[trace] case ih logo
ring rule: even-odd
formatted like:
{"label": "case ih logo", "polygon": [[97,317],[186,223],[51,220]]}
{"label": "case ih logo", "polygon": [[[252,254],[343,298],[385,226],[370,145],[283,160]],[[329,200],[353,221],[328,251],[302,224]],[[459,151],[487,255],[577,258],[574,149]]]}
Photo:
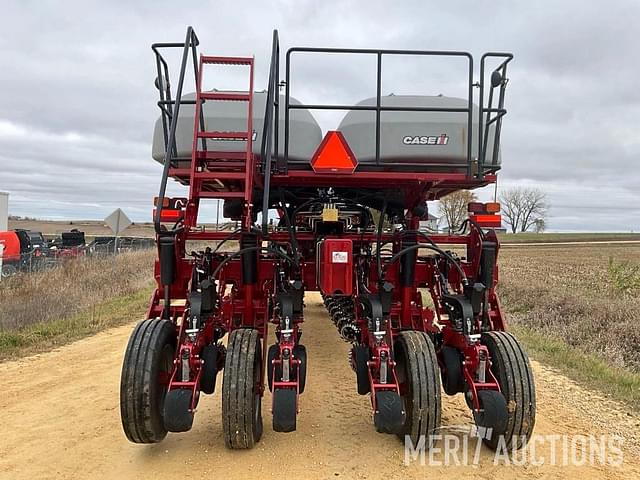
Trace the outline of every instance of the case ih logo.
{"label": "case ih logo", "polygon": [[407,136],[403,137],[403,144],[408,145],[447,145],[449,138],[446,134],[443,134],[435,136]]}

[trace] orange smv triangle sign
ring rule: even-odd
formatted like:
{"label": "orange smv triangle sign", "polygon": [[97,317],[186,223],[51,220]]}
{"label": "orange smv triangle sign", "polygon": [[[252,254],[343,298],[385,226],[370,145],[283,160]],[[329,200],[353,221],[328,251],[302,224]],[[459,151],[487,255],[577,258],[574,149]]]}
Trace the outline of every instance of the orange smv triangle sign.
{"label": "orange smv triangle sign", "polygon": [[356,158],[347,143],[341,132],[337,131],[328,131],[315,153],[311,161],[311,165],[315,173],[328,173],[349,174],[353,173],[358,163]]}

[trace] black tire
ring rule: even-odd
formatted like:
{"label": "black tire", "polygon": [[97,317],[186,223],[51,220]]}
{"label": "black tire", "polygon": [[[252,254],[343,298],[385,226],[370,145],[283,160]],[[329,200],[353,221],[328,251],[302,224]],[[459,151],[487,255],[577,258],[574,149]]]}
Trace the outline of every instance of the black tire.
{"label": "black tire", "polygon": [[218,361],[217,357],[218,351],[218,347],[213,344],[204,346],[199,357],[204,361],[203,370],[201,375],[200,384],[201,391],[206,394],[213,394],[215,390],[217,373],[217,365]]}
{"label": "black tire", "polygon": [[378,432],[390,434],[398,434],[402,432],[406,421],[406,415],[403,406],[403,399],[397,392],[388,390],[384,390],[376,392],[376,410],[374,413],[374,424]]}
{"label": "black tire", "polygon": [[477,426],[491,429],[491,435],[502,435],[506,430],[508,422],[508,414],[506,401],[502,393],[495,390],[479,390],[478,395],[481,411],[477,412],[473,411],[474,420]]}
{"label": "black tire", "polygon": [[439,368],[433,343],[425,332],[411,331],[404,331],[397,335],[394,347],[394,358],[397,363],[396,371],[406,414],[406,420],[404,426],[398,435],[403,441],[408,434],[414,445],[418,444],[420,437],[424,437],[426,446],[430,445],[441,424],[441,385]]}
{"label": "black tire", "polygon": [[4,264],[6,265],[2,265],[2,269],[0,275],[4,278],[8,278],[13,276],[17,274],[18,270],[17,269],[14,265],[8,264]]}
{"label": "black tire", "polygon": [[226,447],[234,449],[250,449],[261,439],[263,428],[261,409],[261,396],[260,392],[262,352],[258,331],[254,329],[243,328],[232,331],[229,336],[223,378],[222,405],[222,412],[223,428]]}
{"label": "black tire", "polygon": [[137,324],[129,340],[125,354],[121,376],[120,399],[121,420],[125,434],[130,441],[136,443],[157,443],[167,435],[163,415],[167,385],[160,384],[163,376],[167,383],[173,367],[176,341],[176,327],[170,320],[148,319]]}
{"label": "black tire", "polygon": [[297,395],[295,390],[286,388],[276,388],[273,393],[273,430],[277,432],[291,432],[296,430],[297,405],[296,404]]}
{"label": "black tire", "polygon": [[367,345],[358,344],[353,346],[352,352],[354,363],[356,376],[357,390],[358,394],[365,395],[370,392],[371,388],[369,377],[369,368],[367,363],[370,359],[370,351]]}
{"label": "black tire", "polygon": [[[526,353],[512,334],[505,332],[495,331],[482,334],[482,343],[487,346],[491,356],[492,364],[491,370],[499,384],[508,408],[508,420],[504,434],[505,444],[509,451],[521,448],[527,444],[533,431],[535,423],[536,401],[535,387],[532,370]],[[489,448],[496,449],[501,435],[492,435],[491,438],[485,439],[485,443]]]}
{"label": "black tire", "polygon": [[445,346],[441,350],[441,358],[443,366],[442,372],[442,382],[444,391],[448,395],[454,395],[457,393],[464,391],[464,378],[462,368],[462,357],[460,353],[455,347]]}
{"label": "black tire", "polygon": [[194,416],[193,412],[189,410],[191,405],[192,395],[191,390],[183,389],[174,389],[167,393],[164,404],[164,424],[166,429],[170,432],[184,432],[188,431],[192,428]]}
{"label": "black tire", "polygon": [[293,368],[299,368],[299,392],[300,394],[304,393],[306,382],[307,358],[307,354],[305,345],[298,344],[293,348],[293,353],[296,358],[300,360],[300,365]]}

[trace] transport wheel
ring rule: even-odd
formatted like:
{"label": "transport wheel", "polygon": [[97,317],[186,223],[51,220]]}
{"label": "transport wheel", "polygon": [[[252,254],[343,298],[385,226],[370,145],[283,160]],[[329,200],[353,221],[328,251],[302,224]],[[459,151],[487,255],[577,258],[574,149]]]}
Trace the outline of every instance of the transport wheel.
{"label": "transport wheel", "polygon": [[294,389],[286,388],[276,388],[273,393],[273,430],[277,432],[291,432],[296,430],[296,417],[297,413],[296,396],[296,392]]}
{"label": "transport wheel", "polygon": [[170,320],[148,319],[137,324],[129,340],[125,354],[121,376],[120,397],[121,418],[124,431],[128,439],[135,443],[155,443],[160,441],[168,434],[164,424],[163,413],[167,386],[172,370],[175,351],[176,333],[174,324]]}
{"label": "transport wheel", "polygon": [[229,449],[246,449],[251,448],[261,439],[263,428],[261,409],[261,395],[260,390],[262,353],[260,341],[257,329],[242,328],[232,331],[229,336],[223,378],[222,405],[222,415],[225,443]]}
{"label": "transport wheel", "polygon": [[454,395],[457,393],[464,391],[464,378],[462,368],[462,357],[460,353],[455,347],[445,346],[441,350],[441,357],[443,368],[441,372],[442,376],[443,389],[447,395]]}
{"label": "transport wheel", "polygon": [[17,268],[13,265],[4,265],[3,264],[2,269],[0,274],[2,278],[8,278],[14,276],[17,272]]}
{"label": "transport wheel", "polygon": [[185,432],[191,430],[193,423],[194,414],[190,409],[192,397],[192,391],[185,389],[174,389],[167,393],[164,404],[164,424],[166,429],[171,432]]}
{"label": "transport wheel", "polygon": [[398,435],[403,441],[408,434],[415,446],[423,435],[427,446],[431,445],[434,436],[441,424],[441,387],[439,367],[433,343],[426,333],[415,331],[403,331],[397,335],[394,347],[394,358],[397,364],[396,371],[406,414],[406,420],[404,426]]}
{"label": "transport wheel", "polygon": [[403,406],[403,399],[397,392],[389,390],[384,390],[376,392],[376,410],[374,413],[374,424],[377,431],[381,433],[400,434],[403,430],[406,420],[406,415]]}
{"label": "transport wheel", "polygon": [[352,350],[353,360],[355,369],[358,395],[367,395],[370,391],[369,368],[367,364],[370,358],[370,352],[368,346],[360,344],[354,346]]}
{"label": "transport wheel", "polygon": [[215,389],[217,373],[217,366],[218,358],[217,360],[218,349],[217,345],[212,344],[204,346],[199,357],[204,361],[203,370],[201,375],[200,386],[202,392],[206,394],[210,394],[214,393]]}
{"label": "transport wheel", "polygon": [[[526,445],[532,433],[535,424],[536,398],[533,375],[528,356],[513,335],[507,332],[496,331],[482,333],[482,343],[488,347],[492,363],[491,370],[499,384],[507,406],[507,422],[503,434],[506,446],[509,450],[518,449]],[[501,435],[496,434],[484,439],[485,444],[492,449],[496,449]]]}

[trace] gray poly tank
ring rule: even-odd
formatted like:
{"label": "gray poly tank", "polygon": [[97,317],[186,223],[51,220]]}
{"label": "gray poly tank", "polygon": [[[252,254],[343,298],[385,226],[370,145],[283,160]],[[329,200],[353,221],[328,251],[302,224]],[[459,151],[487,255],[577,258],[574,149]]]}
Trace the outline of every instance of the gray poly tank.
{"label": "gray poly tank", "polygon": [[[455,112],[427,112],[387,111],[381,112],[380,131],[380,165],[386,170],[398,169],[419,171],[422,167],[436,171],[461,171],[467,167],[467,114]],[[359,163],[358,170],[364,170],[375,166],[375,111],[350,111],[344,117],[338,128],[343,134]],[[381,97],[381,106],[413,107],[439,107],[464,108],[468,106],[467,100],[454,97],[395,95]],[[477,106],[473,105],[472,142],[472,160],[478,157],[478,116]],[[489,129],[486,165],[491,165],[493,139],[495,133],[493,124]],[[357,104],[375,106],[376,98],[367,98]],[[499,154],[495,166],[501,163]]]}
{"label": "gray poly tank", "polygon": [[[290,113],[290,129],[289,158],[298,161],[309,161],[322,140],[322,132],[317,122],[307,109],[292,109]],[[208,100],[203,107],[206,131],[246,131],[247,113],[247,103],[235,101],[216,101]],[[180,167],[187,167],[191,161],[195,105],[181,105],[176,132],[177,160]],[[253,99],[253,152],[260,155],[266,99],[266,92],[254,92]],[[161,118],[156,121],[153,138],[152,155],[155,160],[163,163],[166,149]],[[207,150],[224,152],[245,151],[245,141],[207,139]],[[283,157],[285,124],[284,119],[284,96],[280,95],[278,156]],[[183,100],[195,100],[195,93],[183,95]],[[291,97],[290,104],[299,104],[300,102]]]}

